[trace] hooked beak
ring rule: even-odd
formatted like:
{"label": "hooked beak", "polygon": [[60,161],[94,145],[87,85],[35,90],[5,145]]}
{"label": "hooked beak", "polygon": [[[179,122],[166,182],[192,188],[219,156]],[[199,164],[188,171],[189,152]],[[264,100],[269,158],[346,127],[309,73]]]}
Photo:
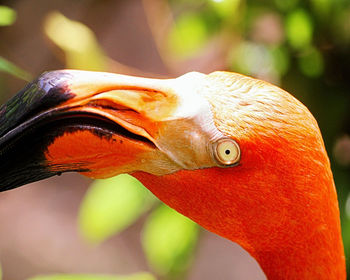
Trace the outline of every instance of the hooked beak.
{"label": "hooked beak", "polygon": [[[160,80],[147,79],[107,73],[66,70],[62,70],[71,77],[62,81],[60,87],[66,88],[74,97],[46,112],[54,115],[76,120],[80,118],[77,130],[69,133],[66,126],[65,133],[61,136],[56,138],[47,148],[45,152],[45,157],[49,165],[56,166],[76,164],[78,160],[89,169],[83,173],[92,178],[103,178],[137,170],[145,170],[150,173],[160,174],[172,172],[178,168],[167,156],[158,149],[157,144],[158,135],[164,123],[172,118],[180,100],[166,84]],[[81,144],[81,148],[77,148],[77,143]]]}
{"label": "hooked beak", "polygon": [[7,178],[1,187],[2,191],[65,172],[76,171],[93,178],[106,178],[122,173],[141,171],[156,175],[163,175],[182,169],[192,169],[206,167],[215,165],[207,144],[222,136],[212,122],[209,103],[197,93],[199,84],[203,84],[206,75],[198,73],[190,73],[176,79],[163,80],[142,78],[106,73],[71,70],[62,70],[45,73],[0,108],[0,142],[1,162],[7,162],[6,166],[0,163],[0,178]]}

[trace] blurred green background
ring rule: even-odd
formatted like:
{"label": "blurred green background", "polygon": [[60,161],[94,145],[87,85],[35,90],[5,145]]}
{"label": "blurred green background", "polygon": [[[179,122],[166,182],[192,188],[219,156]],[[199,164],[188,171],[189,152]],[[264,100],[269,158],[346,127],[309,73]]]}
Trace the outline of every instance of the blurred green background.
{"label": "blurred green background", "polygon": [[[62,1],[26,0],[0,1],[0,99],[2,103],[24,86],[30,80],[44,71],[63,68],[107,71],[152,77],[173,77],[194,70],[206,73],[216,70],[230,70],[267,80],[289,91],[306,105],[318,120],[331,162],[339,197],[344,243],[350,270],[350,65],[350,0],[344,0],[88,0]],[[93,279],[118,280],[186,279],[265,279],[258,265],[239,247],[204,230],[189,220],[162,204],[132,177],[123,175],[111,179],[93,182],[74,174],[51,179],[0,195],[0,257],[3,279],[68,280]]]}

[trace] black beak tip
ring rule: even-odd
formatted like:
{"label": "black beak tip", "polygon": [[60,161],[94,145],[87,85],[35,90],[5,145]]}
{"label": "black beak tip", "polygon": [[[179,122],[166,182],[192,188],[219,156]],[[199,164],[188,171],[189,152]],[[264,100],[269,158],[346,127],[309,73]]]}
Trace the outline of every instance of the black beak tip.
{"label": "black beak tip", "polygon": [[0,182],[0,191],[13,188],[26,183],[27,183],[55,175],[47,170],[43,154],[46,144],[43,133],[40,129],[36,128],[38,122],[39,116],[52,109],[75,96],[69,89],[69,81],[75,78],[69,71],[61,70],[44,73],[35,80],[29,84],[8,101],[0,107],[0,177],[2,182]]}
{"label": "black beak tip", "polygon": [[45,94],[48,94],[51,98],[53,94],[54,95],[60,94],[62,98],[63,96],[65,100],[66,100],[71,98],[75,96],[71,94],[69,88],[69,80],[73,80],[73,75],[68,72],[64,70],[55,70],[57,71],[53,71],[45,72],[38,77],[36,81],[32,82],[37,85],[40,90]]}

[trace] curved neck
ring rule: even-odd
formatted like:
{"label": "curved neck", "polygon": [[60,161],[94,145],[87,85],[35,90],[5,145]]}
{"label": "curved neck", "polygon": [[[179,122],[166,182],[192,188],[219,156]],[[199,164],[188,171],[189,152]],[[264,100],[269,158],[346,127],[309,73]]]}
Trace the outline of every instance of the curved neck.
{"label": "curved neck", "polygon": [[161,177],[157,177],[144,173],[138,173],[132,174],[137,178],[158,197],[167,204],[212,232],[238,243],[256,259],[269,279],[318,279],[337,280],[346,278],[344,253],[341,235],[337,197],[330,169],[313,169],[314,173],[309,176],[296,172],[274,175],[267,169],[260,168],[253,170],[241,166],[230,169],[223,169],[217,168],[189,171],[182,171]]}
{"label": "curved neck", "polygon": [[[250,231],[247,237],[249,244],[247,250],[258,262],[268,278],[269,279],[324,279],[331,280],[346,279],[344,250],[343,249],[339,219],[339,213],[336,201],[332,199],[328,205],[328,209],[324,208],[325,212],[320,212],[315,207],[315,213],[311,213],[314,207],[311,202],[308,209],[301,211],[299,216],[291,218],[280,212],[281,217],[280,221],[287,220],[288,225],[276,226],[275,232],[266,228],[266,234],[259,234],[260,237]],[[328,193],[329,198],[334,198],[333,193]],[[262,225],[259,230],[260,232],[264,230]],[[235,241],[235,236],[233,235],[231,240]]]}

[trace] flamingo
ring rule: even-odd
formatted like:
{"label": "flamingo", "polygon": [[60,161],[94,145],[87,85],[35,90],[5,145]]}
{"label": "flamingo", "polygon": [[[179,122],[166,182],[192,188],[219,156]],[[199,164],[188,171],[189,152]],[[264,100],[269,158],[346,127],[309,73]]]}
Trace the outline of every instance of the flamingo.
{"label": "flamingo", "polygon": [[129,173],[140,181],[163,202],[210,231],[239,244],[258,262],[268,279],[345,279],[346,275],[337,196],[329,161],[317,122],[307,108],[286,91],[266,82],[231,72],[214,72],[207,75],[193,71],[174,79],[151,79],[107,73],[72,70],[60,70],[44,73],[0,108],[0,190],[4,191],[66,172],[78,172],[92,178],[106,178],[123,173]]}

